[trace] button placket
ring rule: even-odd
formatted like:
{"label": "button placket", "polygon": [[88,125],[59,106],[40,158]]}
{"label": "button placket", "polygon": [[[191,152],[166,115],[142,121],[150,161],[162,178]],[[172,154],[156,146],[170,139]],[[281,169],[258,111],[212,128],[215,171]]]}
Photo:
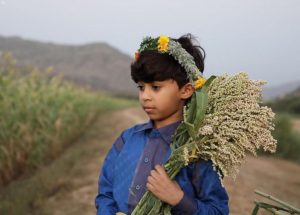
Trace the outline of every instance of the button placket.
{"label": "button placket", "polygon": [[158,130],[154,129],[150,132],[149,136],[153,138],[160,137],[160,132]]}

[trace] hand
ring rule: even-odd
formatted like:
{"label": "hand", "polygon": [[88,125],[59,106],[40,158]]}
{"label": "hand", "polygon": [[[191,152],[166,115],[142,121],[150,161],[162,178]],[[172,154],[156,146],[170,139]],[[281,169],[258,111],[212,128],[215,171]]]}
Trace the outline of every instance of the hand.
{"label": "hand", "polygon": [[156,165],[154,170],[151,170],[150,174],[147,179],[147,183],[146,186],[148,189],[150,191],[158,198],[162,201],[167,203],[173,206],[179,203],[180,201],[183,197],[184,193],[176,181],[172,181],[167,174],[163,166],[157,165]]}

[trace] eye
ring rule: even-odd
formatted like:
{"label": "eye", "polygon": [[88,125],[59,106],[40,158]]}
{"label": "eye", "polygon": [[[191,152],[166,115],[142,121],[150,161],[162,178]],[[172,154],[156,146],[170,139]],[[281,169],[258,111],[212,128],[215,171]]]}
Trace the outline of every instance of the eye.
{"label": "eye", "polygon": [[142,90],[143,86],[142,85],[138,85],[137,88],[140,90]]}
{"label": "eye", "polygon": [[160,88],[160,86],[155,85],[151,87],[156,91],[158,91]]}

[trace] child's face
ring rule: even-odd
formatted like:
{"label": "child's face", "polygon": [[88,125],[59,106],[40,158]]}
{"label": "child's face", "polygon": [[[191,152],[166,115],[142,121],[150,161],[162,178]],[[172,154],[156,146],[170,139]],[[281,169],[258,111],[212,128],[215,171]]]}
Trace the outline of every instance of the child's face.
{"label": "child's face", "polygon": [[173,121],[177,120],[182,119],[182,113],[184,104],[184,100],[190,97],[194,91],[194,89],[190,83],[187,84],[180,89],[179,88],[175,80],[170,79],[163,81],[157,81],[148,83],[141,81],[138,82],[139,94],[139,100],[141,105],[149,117],[151,119],[155,121],[160,121],[167,120],[173,117]]}

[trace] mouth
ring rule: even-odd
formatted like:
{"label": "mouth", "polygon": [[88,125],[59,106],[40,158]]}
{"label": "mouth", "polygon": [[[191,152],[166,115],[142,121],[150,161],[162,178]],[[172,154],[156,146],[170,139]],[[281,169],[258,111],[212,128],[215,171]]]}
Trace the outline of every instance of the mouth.
{"label": "mouth", "polygon": [[143,109],[147,112],[150,112],[154,110],[156,108],[152,107],[145,107],[144,105]]}

